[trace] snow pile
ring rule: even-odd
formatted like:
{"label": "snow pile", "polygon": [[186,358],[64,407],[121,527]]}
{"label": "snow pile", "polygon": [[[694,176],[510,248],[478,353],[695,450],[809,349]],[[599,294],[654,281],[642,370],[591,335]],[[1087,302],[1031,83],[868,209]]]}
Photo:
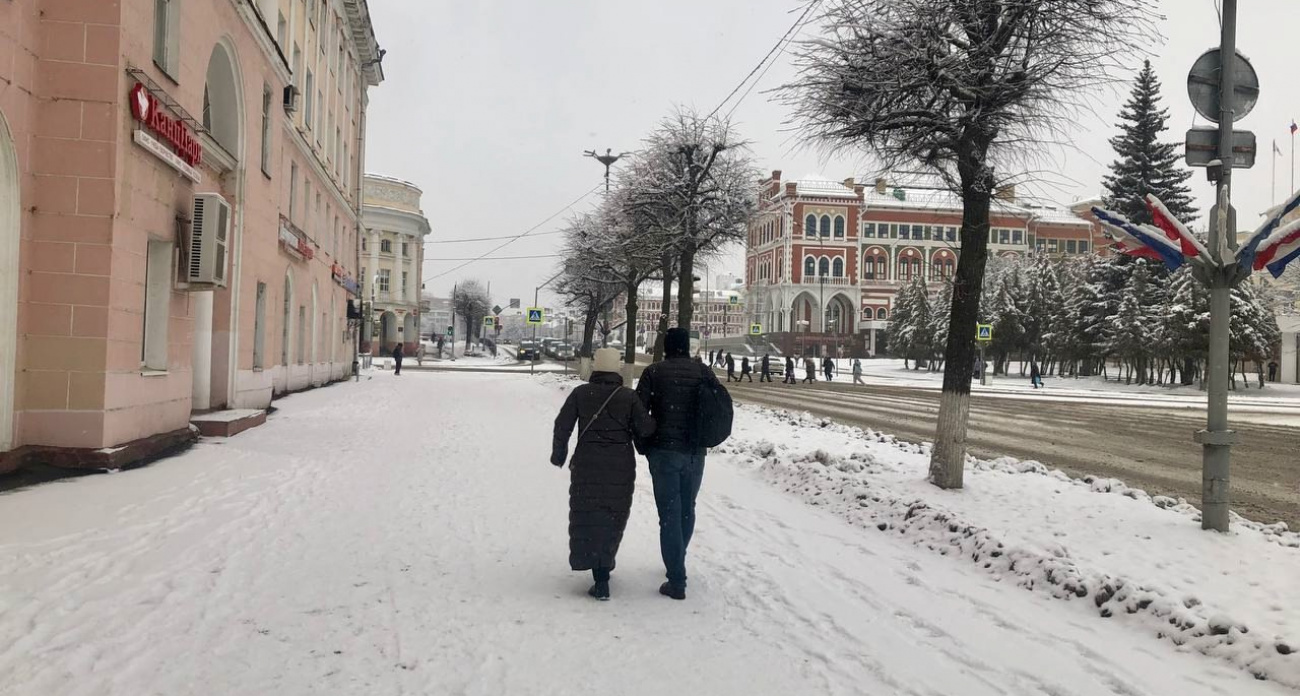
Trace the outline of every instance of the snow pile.
{"label": "snow pile", "polygon": [[762,478],[808,503],[832,511],[857,526],[899,536],[940,555],[964,558],[992,575],[1058,599],[1084,603],[1103,618],[1122,617],[1183,648],[1221,658],[1257,677],[1300,689],[1300,660],[1290,653],[1299,647],[1300,607],[1284,600],[1300,571],[1300,536],[1280,524],[1264,525],[1237,518],[1232,535],[1204,533],[1198,527],[1199,512],[1185,501],[1150,495],[1112,478],[1073,479],[1038,462],[1006,458],[968,461],[965,491],[940,491],[925,482],[930,446],[903,443],[889,435],[841,425],[809,414],[742,406],[738,408],[736,436],[716,451],[741,466],[754,468]]}

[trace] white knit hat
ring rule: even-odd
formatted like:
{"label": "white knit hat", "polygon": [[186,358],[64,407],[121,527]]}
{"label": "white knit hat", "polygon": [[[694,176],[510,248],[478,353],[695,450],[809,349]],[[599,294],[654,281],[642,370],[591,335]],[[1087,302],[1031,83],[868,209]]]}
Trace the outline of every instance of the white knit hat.
{"label": "white knit hat", "polygon": [[617,349],[611,348],[603,348],[595,351],[594,372],[619,372],[622,364],[622,355]]}

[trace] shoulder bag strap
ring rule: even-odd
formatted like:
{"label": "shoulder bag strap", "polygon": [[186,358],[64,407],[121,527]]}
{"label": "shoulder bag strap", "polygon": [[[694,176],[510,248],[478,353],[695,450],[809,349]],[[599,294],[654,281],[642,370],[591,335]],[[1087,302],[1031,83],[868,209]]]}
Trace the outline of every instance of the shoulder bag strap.
{"label": "shoulder bag strap", "polygon": [[577,441],[579,444],[585,434],[599,417],[612,399],[623,387],[619,386],[614,388],[596,412],[591,418],[586,425],[580,432]]}

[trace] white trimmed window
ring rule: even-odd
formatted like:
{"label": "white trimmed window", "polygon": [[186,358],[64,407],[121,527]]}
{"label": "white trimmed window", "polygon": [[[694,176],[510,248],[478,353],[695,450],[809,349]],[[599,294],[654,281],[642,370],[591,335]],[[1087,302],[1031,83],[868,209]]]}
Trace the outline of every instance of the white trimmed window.
{"label": "white trimmed window", "polygon": [[266,293],[267,287],[265,283],[258,282],[256,288],[255,318],[253,356],[253,368],[258,371],[264,367],[266,309]]}
{"label": "white trimmed window", "polygon": [[380,292],[386,293],[390,292],[390,283],[391,271],[388,269],[380,269],[378,272],[378,288]]}
{"label": "white trimmed window", "polygon": [[163,371],[167,369],[169,316],[173,251],[173,243],[150,239],[147,248],[141,363],[142,369]]}
{"label": "white trimmed window", "polygon": [[305,125],[310,130],[313,126],[313,117],[315,106],[314,98],[316,93],[314,86],[314,76],[311,70],[308,68],[305,74],[304,89],[305,105],[304,111]]}
{"label": "white trimmed window", "polygon": [[270,178],[271,162],[271,147],[270,143],[271,125],[271,108],[273,100],[271,88],[264,84],[264,89],[262,97],[261,130],[261,168],[264,175]]}
{"label": "white trimmed window", "polygon": [[154,46],[153,61],[169,77],[176,81],[179,71],[179,0],[155,0],[154,31]]}
{"label": "white trimmed window", "polygon": [[306,307],[301,305],[298,308],[297,350],[296,361],[299,365],[304,364],[305,361],[307,337],[306,328]]}

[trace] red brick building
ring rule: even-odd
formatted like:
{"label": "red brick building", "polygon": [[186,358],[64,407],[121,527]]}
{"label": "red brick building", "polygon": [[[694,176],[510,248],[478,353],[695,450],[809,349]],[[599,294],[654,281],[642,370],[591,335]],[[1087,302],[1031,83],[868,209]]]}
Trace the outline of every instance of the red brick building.
{"label": "red brick building", "polygon": [[[763,184],[759,212],[748,229],[746,269],[747,310],[768,336],[787,353],[875,354],[899,288],[919,275],[936,285],[954,273],[959,252],[960,200],[947,190],[879,179],[870,187],[849,179],[837,183],[815,179],[783,181],[778,170]],[[1093,201],[1082,201],[1068,210],[1018,201],[1013,186],[998,190],[990,217],[990,253],[1002,256],[1022,256],[1033,250],[1057,256],[1106,252],[1106,241],[1099,226],[1079,214]]]}

